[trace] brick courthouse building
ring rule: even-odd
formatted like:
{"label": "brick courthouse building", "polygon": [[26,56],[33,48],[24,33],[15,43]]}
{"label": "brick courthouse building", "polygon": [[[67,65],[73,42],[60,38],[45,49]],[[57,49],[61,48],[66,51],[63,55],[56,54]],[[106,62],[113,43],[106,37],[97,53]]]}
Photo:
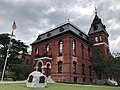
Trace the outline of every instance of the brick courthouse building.
{"label": "brick courthouse building", "polygon": [[68,22],[53,29],[43,34],[39,35],[37,39],[31,44],[32,48],[31,62],[30,63],[32,69],[35,69],[36,65],[38,69],[38,70],[45,74],[48,77],[52,78],[54,81],[59,82],[92,82],[93,78],[91,63],[92,47],[94,46],[98,46],[102,55],[107,56],[109,52],[108,36],[109,36],[106,30],[105,25],[103,25],[101,20],[98,16],[96,11],[95,13],[95,16],[92,23],[89,31],[87,36],[84,32],[83,32],[77,27],[69,22]]}

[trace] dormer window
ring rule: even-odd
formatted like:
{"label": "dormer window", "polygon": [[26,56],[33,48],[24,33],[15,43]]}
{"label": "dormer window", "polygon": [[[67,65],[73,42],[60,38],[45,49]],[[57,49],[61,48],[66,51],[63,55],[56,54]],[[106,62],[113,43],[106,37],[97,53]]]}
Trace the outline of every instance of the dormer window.
{"label": "dormer window", "polygon": [[93,27],[94,31],[98,29],[98,25],[95,24]]}
{"label": "dormer window", "polygon": [[106,29],[106,27],[107,26],[103,25],[103,28]]}
{"label": "dormer window", "polygon": [[86,37],[87,40],[89,40],[89,37]]}
{"label": "dormer window", "polygon": [[41,38],[42,37],[38,36],[37,40],[40,40]]}
{"label": "dormer window", "polygon": [[51,33],[49,31],[47,34],[47,37],[51,36]]}
{"label": "dormer window", "polygon": [[79,35],[82,36],[82,32],[80,32]]}
{"label": "dormer window", "polygon": [[62,26],[59,31],[61,32],[65,30],[64,29]]}

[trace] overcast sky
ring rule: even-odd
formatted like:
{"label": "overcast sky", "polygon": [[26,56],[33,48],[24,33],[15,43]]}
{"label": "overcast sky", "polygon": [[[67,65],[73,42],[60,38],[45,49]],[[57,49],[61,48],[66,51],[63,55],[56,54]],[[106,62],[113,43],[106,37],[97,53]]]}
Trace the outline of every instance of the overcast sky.
{"label": "overcast sky", "polygon": [[108,32],[109,34],[109,43],[111,52],[120,52],[120,0],[75,0],[0,0],[0,33],[11,33],[12,27],[11,29],[14,19],[16,22],[17,28],[14,32],[14,34],[17,36],[14,38],[21,40],[28,45],[32,43],[37,37],[40,34],[52,29],[60,24],[67,22],[68,18],[70,19],[68,20],[80,28],[87,34],[89,30],[90,26],[95,14],[95,10],[94,6],[96,5],[98,13],[98,15],[102,20],[103,24],[105,24]]}

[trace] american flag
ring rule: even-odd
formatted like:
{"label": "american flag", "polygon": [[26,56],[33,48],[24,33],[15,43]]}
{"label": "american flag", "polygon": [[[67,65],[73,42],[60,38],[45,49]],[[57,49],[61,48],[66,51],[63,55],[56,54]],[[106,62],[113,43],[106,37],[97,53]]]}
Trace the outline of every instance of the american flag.
{"label": "american flag", "polygon": [[12,26],[12,28],[13,30],[17,28],[15,21],[14,22]]}

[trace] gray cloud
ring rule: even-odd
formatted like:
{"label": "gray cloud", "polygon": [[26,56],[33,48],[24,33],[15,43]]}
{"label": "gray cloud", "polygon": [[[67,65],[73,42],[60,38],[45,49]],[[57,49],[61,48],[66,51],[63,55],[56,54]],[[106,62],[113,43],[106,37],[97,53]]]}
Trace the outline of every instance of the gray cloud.
{"label": "gray cloud", "polygon": [[[0,33],[4,33],[6,32],[10,33],[11,31],[11,27],[14,20],[15,19],[16,20],[17,28],[15,31],[16,38],[21,40],[28,44],[32,43],[37,37],[37,35],[47,31],[48,30],[49,30],[54,26],[56,26],[62,23],[67,22],[68,17],[69,19],[69,20],[80,28],[86,33],[88,33],[89,28],[94,17],[94,3],[96,4],[98,11],[98,15],[102,20],[105,25],[106,25],[108,33],[110,34],[109,41],[110,39],[110,47],[112,52],[119,52],[120,50],[120,48],[119,47],[115,48],[115,45],[119,45],[120,39],[119,41],[120,31],[120,4],[119,0],[98,0],[95,2],[91,0],[0,0],[0,18],[1,16],[0,25]],[[114,43],[117,42],[119,43]]]}

